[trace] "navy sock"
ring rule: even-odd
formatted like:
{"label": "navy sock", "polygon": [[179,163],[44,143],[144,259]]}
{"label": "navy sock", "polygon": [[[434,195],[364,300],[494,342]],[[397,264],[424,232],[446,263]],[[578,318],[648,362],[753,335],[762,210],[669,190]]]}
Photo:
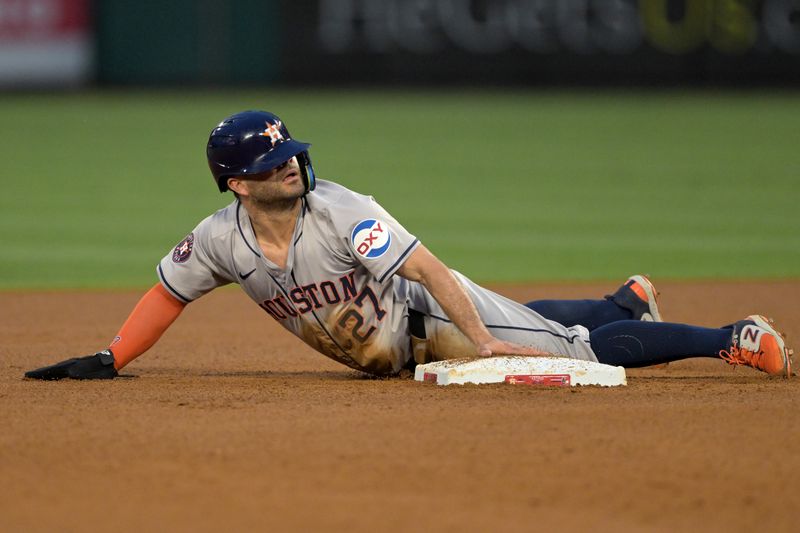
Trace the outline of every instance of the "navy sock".
{"label": "navy sock", "polygon": [[715,329],[680,324],[647,322],[627,320],[605,325],[591,332],[590,339],[592,348],[601,363],[630,368],[654,365],[694,357],[718,357],[719,351],[730,349],[731,335],[731,328]]}
{"label": "navy sock", "polygon": [[630,320],[633,312],[618,305],[611,300],[538,300],[524,304],[529,308],[535,311],[547,319],[569,327],[580,324],[591,331],[603,325],[622,320]]}

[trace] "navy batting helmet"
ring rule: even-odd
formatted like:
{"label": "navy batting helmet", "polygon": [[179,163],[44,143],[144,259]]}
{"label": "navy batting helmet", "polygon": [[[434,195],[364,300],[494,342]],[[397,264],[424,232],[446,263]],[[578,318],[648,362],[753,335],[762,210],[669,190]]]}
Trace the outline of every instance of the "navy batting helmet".
{"label": "navy batting helmet", "polygon": [[236,176],[243,176],[265,172],[281,165],[297,155],[306,192],[314,189],[315,178],[308,151],[310,144],[300,142],[292,139],[287,128],[276,115],[263,111],[246,111],[229,116],[211,131],[207,147],[207,158],[210,169],[221,192],[228,190],[227,179]]}

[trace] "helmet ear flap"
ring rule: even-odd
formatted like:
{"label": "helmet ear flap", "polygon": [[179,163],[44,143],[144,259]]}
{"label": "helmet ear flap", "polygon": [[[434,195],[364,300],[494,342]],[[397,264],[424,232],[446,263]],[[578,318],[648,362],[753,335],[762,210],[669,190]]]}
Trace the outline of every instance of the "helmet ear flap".
{"label": "helmet ear flap", "polygon": [[301,152],[297,157],[300,168],[303,181],[305,188],[305,192],[307,193],[315,189],[316,181],[315,176],[308,152]]}

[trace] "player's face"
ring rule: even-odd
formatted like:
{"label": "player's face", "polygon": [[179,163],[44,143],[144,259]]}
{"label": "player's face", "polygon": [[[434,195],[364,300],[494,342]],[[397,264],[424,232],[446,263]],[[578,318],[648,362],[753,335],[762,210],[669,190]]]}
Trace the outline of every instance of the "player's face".
{"label": "player's face", "polygon": [[294,200],[302,196],[305,190],[298,161],[295,156],[285,163],[269,171],[244,178],[239,178],[246,192],[239,195],[245,195],[259,203],[267,204],[284,202]]}

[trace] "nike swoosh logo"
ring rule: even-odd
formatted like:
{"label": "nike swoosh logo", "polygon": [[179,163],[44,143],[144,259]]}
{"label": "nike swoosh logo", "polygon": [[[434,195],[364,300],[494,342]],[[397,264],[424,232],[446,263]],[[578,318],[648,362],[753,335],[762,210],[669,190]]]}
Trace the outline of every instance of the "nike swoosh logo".
{"label": "nike swoosh logo", "polygon": [[239,274],[242,280],[245,280],[256,271],[256,268],[245,274],[242,274],[240,271]]}

